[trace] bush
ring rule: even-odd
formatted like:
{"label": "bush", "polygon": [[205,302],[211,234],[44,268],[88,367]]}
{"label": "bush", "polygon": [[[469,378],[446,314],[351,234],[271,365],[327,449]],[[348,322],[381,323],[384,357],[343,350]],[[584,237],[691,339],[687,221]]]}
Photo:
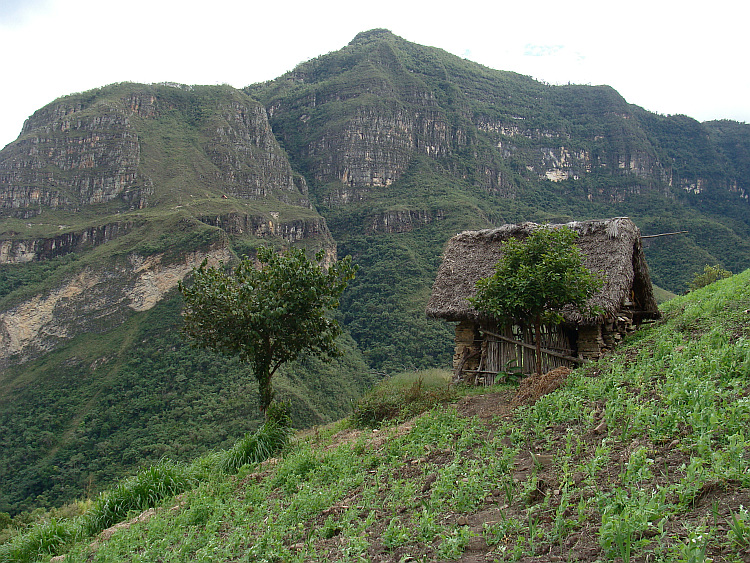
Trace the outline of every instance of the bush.
{"label": "bush", "polygon": [[449,385],[450,378],[445,373],[438,370],[427,370],[423,372],[412,374],[403,374],[385,380],[355,403],[351,417],[353,425],[360,428],[377,426],[384,421],[410,418],[428,410],[438,404],[451,401],[455,398],[455,392]]}
{"label": "bush", "polygon": [[83,516],[83,527],[88,535],[93,535],[123,520],[131,510],[142,511],[155,506],[164,498],[178,494],[193,487],[196,480],[188,467],[168,460],[164,460],[141,471],[135,476],[121,482],[111,490],[101,493],[94,503],[90,511]]}
{"label": "bush", "polygon": [[729,271],[725,270],[718,265],[711,266],[706,264],[703,273],[695,273],[692,281],[689,286],[690,291],[696,290],[713,283],[721,279],[730,278],[733,274]]}

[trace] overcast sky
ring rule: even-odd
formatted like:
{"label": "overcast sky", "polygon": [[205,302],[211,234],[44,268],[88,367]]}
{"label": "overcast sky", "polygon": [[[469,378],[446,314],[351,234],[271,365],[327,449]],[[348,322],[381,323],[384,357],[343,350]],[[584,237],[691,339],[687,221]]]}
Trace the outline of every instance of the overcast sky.
{"label": "overcast sky", "polygon": [[467,0],[452,3],[381,0],[375,3],[346,0],[291,1],[213,0],[209,2],[153,0],[0,0],[0,148],[17,138],[26,117],[58,97],[120,81],[244,85],[275,78],[305,60],[342,48],[360,31],[384,27],[412,42],[437,47],[496,69],[515,71],[554,84],[610,84],[630,102],[663,114],[686,114],[701,121],[726,118],[750,123],[750,78],[747,41],[750,6],[736,0],[715,0],[698,4],[669,0],[629,0],[625,2],[540,0]]}

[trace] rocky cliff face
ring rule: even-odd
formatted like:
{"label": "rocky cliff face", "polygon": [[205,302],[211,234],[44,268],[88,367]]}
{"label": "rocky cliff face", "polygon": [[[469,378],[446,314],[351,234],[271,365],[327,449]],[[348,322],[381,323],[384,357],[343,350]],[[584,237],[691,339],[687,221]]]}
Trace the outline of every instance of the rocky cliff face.
{"label": "rocky cliff face", "polygon": [[215,175],[223,190],[236,197],[246,199],[260,199],[275,197],[286,203],[310,207],[307,192],[307,186],[303,177],[294,175],[285,154],[281,150],[271,130],[265,110],[260,104],[235,101],[219,106],[219,122],[206,129],[212,134],[205,146],[206,153],[217,169]]}
{"label": "rocky cliff face", "polygon": [[[490,137],[498,149],[503,159],[509,159],[521,155],[527,162],[527,171],[537,174],[539,178],[557,182],[570,179],[578,179],[597,169],[623,173],[646,180],[663,179],[665,174],[651,146],[639,147],[630,139],[625,138],[614,131],[606,135],[595,135],[586,139],[576,139],[566,131],[530,129],[526,129],[517,123],[499,122],[489,122],[485,119],[479,119],[476,123],[477,129]],[[611,151],[607,144],[622,144],[619,148]],[[616,116],[623,120],[632,119],[629,115]]]}
{"label": "rocky cliff face", "polygon": [[447,212],[438,209],[434,212],[423,210],[390,211],[372,215],[366,231],[369,234],[388,234],[409,232],[413,230],[446,218]]}
{"label": "rocky cliff face", "polygon": [[[27,120],[19,139],[0,152],[0,215],[30,218],[49,208],[76,212],[84,206],[113,202],[120,211],[141,209],[164,198],[164,190],[171,188],[176,176],[190,182],[193,189],[202,187],[243,199],[260,200],[271,198],[293,205],[310,207],[305,179],[293,173],[271,130],[264,107],[231,88],[207,87],[116,85],[93,92],[61,99],[40,110]],[[178,140],[192,144],[192,163],[172,162]]]}
{"label": "rocky cliff face", "polygon": [[149,180],[139,175],[140,143],[127,114],[115,106],[104,115],[89,111],[80,104],[61,102],[38,113],[25,124],[21,138],[4,149],[0,161],[0,213],[27,218],[39,214],[46,208],[79,209],[80,206],[107,202],[119,197],[128,207],[141,208],[146,205],[146,197],[153,190]]}
{"label": "rocky cliff face", "polygon": [[190,252],[170,261],[163,253],[146,257],[131,253],[125,260],[100,266],[88,266],[53,289],[17,304],[0,313],[0,367],[5,367],[11,362],[20,363],[54,349],[66,340],[82,333],[104,332],[121,323],[130,312],[149,310],[182,280],[192,268],[198,266],[205,259],[211,264],[230,261],[231,254],[227,246],[219,245],[206,251]]}
{"label": "rocky cliff face", "polygon": [[[346,48],[302,64],[293,71],[271,83],[247,88],[267,105],[274,130],[280,135],[298,166],[314,184],[319,203],[327,207],[347,206],[375,199],[411,170],[416,159],[427,157],[462,184],[480,188],[490,195],[515,199],[524,184],[578,182],[594,175],[596,187],[586,187],[588,200],[614,204],[647,193],[669,194],[672,187],[693,194],[705,194],[707,189],[723,191],[738,182],[746,192],[750,187],[743,173],[729,174],[720,154],[707,142],[708,130],[690,118],[656,116],[629,104],[616,92],[607,86],[549,86],[512,73],[495,72],[433,49],[411,44],[383,29],[359,34]],[[747,138],[747,133],[716,127],[717,142],[724,142],[726,151],[737,153],[735,137]],[[686,133],[690,141],[684,146],[674,140]],[[605,176],[616,181],[600,182]]]}
{"label": "rocky cliff face", "polygon": [[7,264],[19,264],[27,262],[50,259],[74,252],[82,252],[94,247],[112,240],[131,231],[134,225],[133,221],[123,221],[88,227],[80,231],[75,231],[47,238],[33,239],[19,239],[15,238],[19,233],[14,232],[6,233],[12,237],[0,241],[0,265]]}
{"label": "rocky cliff face", "polygon": [[[0,152],[0,266],[48,260],[75,252],[80,258],[78,273],[38,295],[0,310],[0,363],[20,362],[48,351],[82,332],[105,332],[134,312],[149,310],[191,270],[204,259],[230,261],[232,240],[271,239],[284,245],[305,243],[326,249],[329,261],[335,259],[336,248],[324,219],[312,209],[304,177],[295,173],[273,134],[263,105],[231,87],[191,87],[171,84],[153,85],[120,84],[59,99],[29,117],[18,140]],[[97,258],[88,258],[97,247]]]}
{"label": "rocky cliff face", "polygon": [[[443,158],[460,151],[466,144],[466,135],[462,128],[452,125],[437,107],[433,96],[428,92],[410,97],[409,108],[400,103],[386,102],[373,107],[366,104],[352,106],[352,113],[343,120],[323,129],[312,128],[321,118],[310,124],[307,113],[300,116],[299,123],[279,125],[279,133],[288,141],[302,130],[310,135],[309,141],[300,148],[300,157],[310,164],[308,174],[320,184],[335,183],[339,186],[329,193],[323,203],[331,207],[363,200],[371,190],[390,186],[404,174],[415,155],[424,155],[433,158]],[[326,116],[327,111],[312,108],[325,108],[327,96],[315,97],[310,110]],[[268,110],[271,115],[283,115],[289,109],[282,103],[276,103]],[[366,97],[372,96],[373,92],[368,90]],[[331,100],[330,104],[338,104],[338,100]]]}
{"label": "rocky cliff face", "polygon": [[200,216],[199,220],[209,225],[220,228],[228,234],[241,236],[250,235],[260,238],[277,237],[290,244],[313,239],[326,239],[331,237],[328,228],[322,217],[315,217],[286,220],[280,220],[279,213],[271,212],[269,217],[234,213]]}

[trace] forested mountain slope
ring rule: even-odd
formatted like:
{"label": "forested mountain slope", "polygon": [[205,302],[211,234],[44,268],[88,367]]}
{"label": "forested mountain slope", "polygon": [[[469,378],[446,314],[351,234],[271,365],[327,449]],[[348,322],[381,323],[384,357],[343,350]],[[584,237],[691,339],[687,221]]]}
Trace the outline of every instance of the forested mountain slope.
{"label": "forested mountain slope", "polygon": [[[29,117],[18,140],[0,152],[0,482],[0,513],[58,504],[97,489],[145,462],[167,455],[183,459],[232,441],[261,423],[253,378],[246,365],[190,348],[179,335],[181,303],[175,284],[204,260],[229,262],[242,253],[252,255],[258,244],[325,249],[327,261],[336,258],[336,246],[324,220],[310,203],[304,178],[294,172],[272,133],[263,106],[231,87],[119,84],[59,99]],[[344,339],[345,357],[331,365],[309,359],[292,366],[279,376],[279,398],[291,403],[295,425],[305,426],[344,415],[352,402],[373,380],[354,342]]]}
{"label": "forested mountain slope", "polygon": [[630,215],[646,235],[687,230],[687,236],[655,239],[646,245],[654,283],[675,292],[684,292],[692,275],[707,263],[719,263],[736,272],[750,266],[750,126],[734,122],[700,123],[686,116],[657,116],[627,102],[609,86],[551,86],[514,73],[493,70],[433,48],[413,44],[383,29],[361,33],[342,50],[310,60],[275,80],[244,89],[266,106],[274,132],[289,154],[294,167],[307,178],[311,196],[344,253],[351,253],[364,265],[345,306],[348,325],[374,367],[423,366],[422,351],[434,356],[443,327],[423,324],[422,310],[444,242],[457,231],[520,221],[560,221]]}
{"label": "forested mountain slope", "polygon": [[[452,326],[425,318],[424,309],[445,242],[459,231],[528,220],[540,222],[630,216],[646,235],[684,230],[688,233],[645,241],[653,282],[679,294],[704,264],[719,264],[735,273],[750,267],[750,125],[727,121],[700,123],[688,117],[652,114],[629,102],[608,86],[548,85],[518,74],[490,69],[434,48],[417,45],[381,29],[360,33],[343,49],[308,61],[273,81],[248,87],[117,84],[56,100],[30,117],[17,140],[0,151],[0,422],[4,433],[2,511],[56,503],[164,453],[183,455],[224,444],[257,423],[243,407],[215,408],[217,397],[244,395],[246,380],[237,366],[187,349],[176,332],[180,319],[175,284],[203,259],[229,261],[264,244],[326,249],[329,260],[350,253],[361,268],[342,299],[340,317],[351,337],[341,366],[306,365],[286,386],[300,425],[337,416],[362,389],[381,374],[405,369],[448,365],[452,350]],[[154,322],[164,330],[140,336]],[[189,411],[177,398],[193,397]],[[196,428],[185,443],[185,426]]]}

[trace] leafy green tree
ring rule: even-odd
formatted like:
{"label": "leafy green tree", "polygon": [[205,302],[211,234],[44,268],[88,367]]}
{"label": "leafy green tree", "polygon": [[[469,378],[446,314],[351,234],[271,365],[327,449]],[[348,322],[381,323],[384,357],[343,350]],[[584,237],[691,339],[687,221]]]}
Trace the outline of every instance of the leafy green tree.
{"label": "leafy green tree", "polygon": [[537,375],[541,375],[541,325],[546,324],[559,324],[562,320],[561,312],[567,306],[573,306],[586,311],[595,312],[586,306],[587,300],[602,286],[602,280],[585,267],[580,251],[574,243],[579,233],[567,227],[553,228],[545,226],[536,230],[524,240],[512,238],[503,244],[503,255],[496,265],[494,275],[477,280],[475,297],[468,299],[475,308],[492,316],[503,322],[532,323],[535,331]]}
{"label": "leafy green tree", "polygon": [[305,352],[327,357],[339,355],[335,339],[342,333],[339,324],[328,316],[328,312],[338,307],[340,297],[357,270],[348,256],[325,269],[321,264],[324,255],[322,250],[315,257],[315,262],[308,260],[302,250],[292,248],[280,254],[267,247],[260,247],[257,256],[259,268],[245,256],[232,272],[221,267],[208,267],[205,262],[192,272],[192,282],[178,285],[185,301],[184,332],[200,346],[214,351],[237,356],[250,365],[258,381],[261,410],[265,414],[273,399],[272,377],[281,365],[298,357]]}
{"label": "leafy green tree", "polygon": [[690,291],[696,290],[715,282],[720,279],[724,279],[733,276],[732,272],[725,270],[718,265],[710,266],[711,265],[706,265],[702,273],[695,273],[692,281],[690,284]]}

